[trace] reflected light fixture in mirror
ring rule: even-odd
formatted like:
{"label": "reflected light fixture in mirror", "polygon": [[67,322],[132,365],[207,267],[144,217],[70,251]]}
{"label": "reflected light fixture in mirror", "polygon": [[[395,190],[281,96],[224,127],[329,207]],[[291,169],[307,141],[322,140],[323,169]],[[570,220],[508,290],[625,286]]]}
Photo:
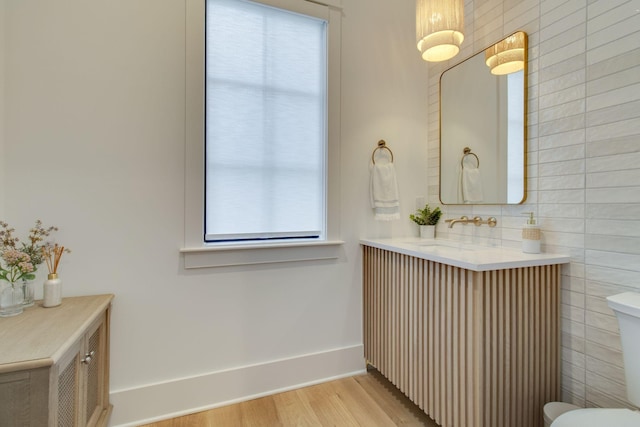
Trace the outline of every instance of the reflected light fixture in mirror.
{"label": "reflected light fixture in mirror", "polygon": [[460,50],[460,46],[464,39],[463,31],[464,23],[464,0],[416,0],[416,30],[417,46],[424,60],[431,62],[444,61],[453,58]]}
{"label": "reflected light fixture in mirror", "polygon": [[503,75],[516,72],[524,68],[525,52],[525,40],[526,34],[523,32],[518,32],[489,47],[485,51],[485,56],[486,64],[490,69],[492,74],[497,75]]}

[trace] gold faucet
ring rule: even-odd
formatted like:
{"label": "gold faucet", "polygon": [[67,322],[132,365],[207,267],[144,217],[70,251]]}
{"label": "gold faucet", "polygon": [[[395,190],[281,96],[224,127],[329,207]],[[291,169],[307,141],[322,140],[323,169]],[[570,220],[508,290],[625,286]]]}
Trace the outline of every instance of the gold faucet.
{"label": "gold faucet", "polygon": [[478,216],[474,217],[471,221],[467,216],[463,216],[458,219],[448,219],[444,221],[450,224],[449,225],[448,228],[453,228],[453,225],[457,223],[467,224],[472,221],[476,226],[481,226],[479,225],[486,224],[490,227],[495,227],[497,223],[497,219],[494,217],[490,217],[486,220],[484,220]]}
{"label": "gold faucet", "polygon": [[461,218],[457,219],[448,219],[444,221],[450,224],[449,225],[448,228],[453,228],[453,225],[457,223],[462,223],[466,225],[469,221],[469,218],[466,216],[462,216]]}

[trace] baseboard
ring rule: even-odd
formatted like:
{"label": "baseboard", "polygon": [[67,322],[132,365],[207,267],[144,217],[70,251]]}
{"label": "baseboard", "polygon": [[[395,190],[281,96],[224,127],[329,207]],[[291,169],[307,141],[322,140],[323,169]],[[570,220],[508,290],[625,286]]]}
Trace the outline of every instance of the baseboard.
{"label": "baseboard", "polygon": [[310,354],[185,378],[124,390],[118,390],[110,392],[110,398],[114,408],[109,425],[115,427],[129,427],[180,416],[298,388],[365,372],[366,368],[362,344],[324,352]]}

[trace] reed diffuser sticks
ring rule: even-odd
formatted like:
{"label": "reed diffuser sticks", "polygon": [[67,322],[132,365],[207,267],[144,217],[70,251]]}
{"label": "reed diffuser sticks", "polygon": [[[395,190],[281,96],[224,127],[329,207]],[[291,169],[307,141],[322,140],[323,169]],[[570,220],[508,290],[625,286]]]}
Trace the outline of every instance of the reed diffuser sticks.
{"label": "reed diffuser sticks", "polygon": [[63,246],[59,246],[57,243],[53,246],[46,246],[42,248],[43,257],[46,263],[48,268],[49,274],[57,274],[57,271],[60,260],[64,252],[71,252]]}

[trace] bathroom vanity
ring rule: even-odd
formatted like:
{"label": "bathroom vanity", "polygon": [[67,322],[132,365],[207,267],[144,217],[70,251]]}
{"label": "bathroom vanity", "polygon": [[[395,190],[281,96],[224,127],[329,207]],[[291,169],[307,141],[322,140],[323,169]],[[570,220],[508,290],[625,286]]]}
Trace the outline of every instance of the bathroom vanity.
{"label": "bathroom vanity", "polygon": [[569,262],[569,257],[551,254],[524,254],[517,250],[480,247],[449,241],[407,238],[403,239],[361,239],[363,251],[364,346],[367,363],[376,368],[442,427],[541,427],[544,403],[560,399],[559,367],[559,306],[561,265]]}

